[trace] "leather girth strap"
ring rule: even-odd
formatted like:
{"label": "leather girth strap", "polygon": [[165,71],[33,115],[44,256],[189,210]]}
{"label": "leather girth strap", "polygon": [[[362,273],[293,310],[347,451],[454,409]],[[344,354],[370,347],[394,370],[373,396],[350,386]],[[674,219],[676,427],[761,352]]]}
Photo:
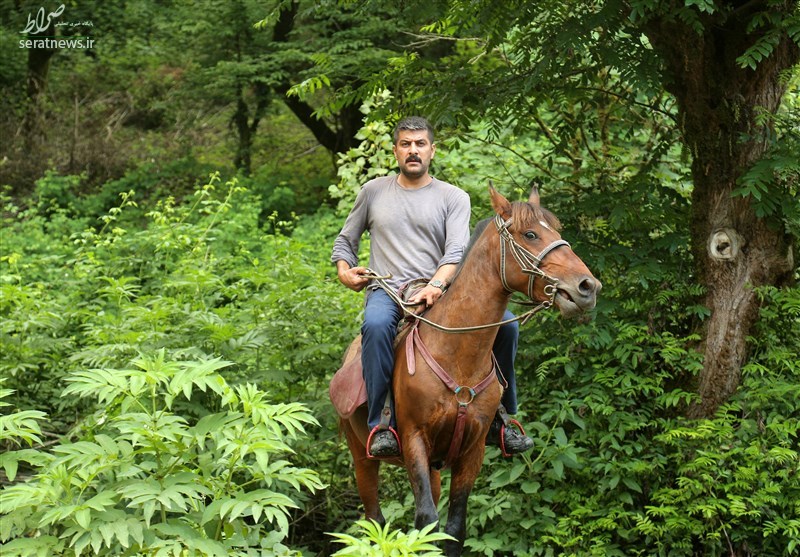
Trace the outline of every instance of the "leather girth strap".
{"label": "leather girth strap", "polygon": [[[450,376],[434,358],[419,336],[418,321],[413,326],[406,339],[406,355],[409,375],[415,375],[416,365],[415,348],[419,352],[427,364],[440,379],[454,394],[458,407],[455,426],[448,453],[445,460],[444,467],[450,467],[460,453],[463,440],[467,408],[476,396],[494,382],[498,380],[496,371],[498,366],[493,353],[492,357],[492,367],[489,373],[483,380],[473,387],[461,386]],[[467,393],[467,397],[462,393]]]}

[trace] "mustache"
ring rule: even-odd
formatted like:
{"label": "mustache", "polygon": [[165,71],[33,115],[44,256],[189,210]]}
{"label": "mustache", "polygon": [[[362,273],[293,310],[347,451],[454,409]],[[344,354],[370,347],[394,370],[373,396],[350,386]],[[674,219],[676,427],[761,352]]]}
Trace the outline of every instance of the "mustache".
{"label": "mustache", "polygon": [[413,162],[417,162],[421,163],[422,162],[420,158],[418,156],[414,155],[410,155],[405,161],[406,163]]}

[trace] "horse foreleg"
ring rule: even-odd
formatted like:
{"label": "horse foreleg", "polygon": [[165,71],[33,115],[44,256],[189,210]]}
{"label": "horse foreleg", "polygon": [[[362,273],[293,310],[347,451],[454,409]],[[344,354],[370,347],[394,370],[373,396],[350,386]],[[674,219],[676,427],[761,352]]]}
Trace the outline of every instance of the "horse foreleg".
{"label": "horse foreleg", "polygon": [[386,524],[380,508],[378,494],[379,470],[380,462],[371,460],[364,458],[355,462],[355,471],[358,490],[365,512],[365,518],[374,520],[382,525]]}
{"label": "horse foreleg", "polygon": [[449,557],[459,557],[462,552],[466,534],[466,520],[468,499],[482,464],[484,451],[484,447],[482,443],[478,447],[466,454],[462,454],[452,468],[448,516],[445,532],[454,537],[455,541],[449,540],[445,542],[445,554]]}
{"label": "horse foreleg", "polygon": [[358,492],[365,512],[365,518],[374,520],[384,526],[385,520],[380,508],[378,495],[379,473],[380,461],[371,460],[366,457],[366,449],[350,426],[346,422],[343,427],[350,451],[353,459]]}
{"label": "horse foreleg", "polygon": [[[415,528],[420,529],[427,525],[438,521],[438,513],[436,505],[440,492],[440,480],[436,490],[432,489],[432,473],[429,458],[425,444],[421,437],[417,436],[406,441],[404,449],[404,458],[409,478],[415,498]],[[437,480],[439,475],[437,470],[435,474]]]}

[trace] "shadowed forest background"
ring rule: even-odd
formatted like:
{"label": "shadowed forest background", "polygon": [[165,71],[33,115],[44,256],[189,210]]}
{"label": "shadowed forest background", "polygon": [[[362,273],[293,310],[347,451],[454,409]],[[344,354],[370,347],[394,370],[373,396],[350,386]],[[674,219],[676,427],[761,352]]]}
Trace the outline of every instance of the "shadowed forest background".
{"label": "shadowed forest background", "polygon": [[349,454],[327,395],[328,383],[359,326],[362,296],[341,287],[329,259],[332,243],[362,183],[395,170],[389,135],[399,117],[419,113],[438,129],[432,174],[470,193],[474,223],[490,215],[488,182],[511,199],[525,199],[532,183],[564,225],[563,235],[604,285],[590,317],[569,321],[543,313],[522,328],[517,366],[521,421],[537,444],[527,455],[507,460],[490,447],[470,501],[466,550],[470,555],[777,556],[800,552],[800,253],[800,7],[793,1],[625,0],[582,2],[179,1],[71,2],[63,4],[0,0],[0,177],[2,212],[0,266],[0,539],[2,556],[270,555],[438,555],[436,532],[413,532],[413,499],[403,470],[383,468],[382,501],[390,525],[384,530],[363,522]]}

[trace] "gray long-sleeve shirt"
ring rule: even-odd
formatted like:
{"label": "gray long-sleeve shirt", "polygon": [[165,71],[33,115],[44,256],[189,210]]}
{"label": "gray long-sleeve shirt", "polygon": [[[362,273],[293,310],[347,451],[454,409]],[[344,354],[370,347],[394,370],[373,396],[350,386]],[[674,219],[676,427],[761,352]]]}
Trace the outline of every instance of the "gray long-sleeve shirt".
{"label": "gray long-sleeve shirt", "polygon": [[345,260],[351,267],[358,266],[358,247],[364,230],[369,231],[371,239],[369,267],[379,274],[391,274],[392,278],[387,282],[395,288],[413,279],[432,277],[441,265],[460,263],[469,238],[470,200],[467,193],[448,183],[433,178],[431,183],[419,189],[404,189],[398,182],[396,175],[377,178],[366,183],[361,189],[340,233],[334,243],[331,261]]}

